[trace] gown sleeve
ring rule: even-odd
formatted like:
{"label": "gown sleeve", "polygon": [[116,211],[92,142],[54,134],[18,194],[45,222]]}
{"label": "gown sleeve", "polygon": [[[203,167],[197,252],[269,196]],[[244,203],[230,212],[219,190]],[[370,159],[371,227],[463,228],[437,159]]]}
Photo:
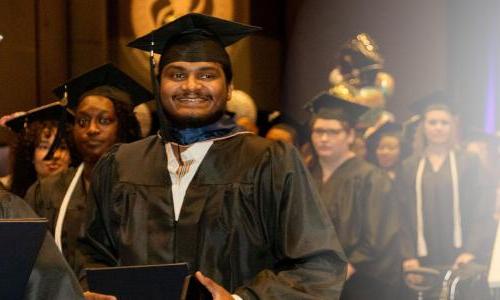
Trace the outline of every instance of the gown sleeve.
{"label": "gown sleeve", "polygon": [[489,178],[480,163],[479,158],[474,155],[465,154],[462,165],[464,173],[462,181],[460,184],[464,185],[461,190],[464,191],[463,199],[460,204],[466,206],[460,210],[464,212],[463,219],[463,223],[470,224],[464,239],[464,250],[473,254],[482,262],[487,262],[492,248],[495,226],[493,214],[495,205],[495,189],[494,178]]}
{"label": "gown sleeve", "polygon": [[[85,262],[84,268],[106,266],[118,266],[118,256],[116,244],[114,240],[114,236],[109,230],[111,227],[109,223],[109,218],[102,216],[103,211],[108,211],[104,208],[109,206],[111,201],[111,194],[113,182],[116,178],[116,173],[114,155],[118,149],[119,145],[114,145],[107,154],[103,155],[94,168],[92,179],[87,196],[88,214],[89,221],[85,238],[79,241],[80,248]],[[81,285],[86,285],[84,280]],[[85,277],[85,273],[81,276]]]}
{"label": "gown sleeve", "polygon": [[[79,284],[70,268],[57,248],[51,235],[47,233],[40,249],[27,285],[26,290],[25,299],[62,299],[84,299]],[[38,217],[23,200],[4,191],[0,191],[0,216],[3,218],[27,218]]]}
{"label": "gown sleeve", "polygon": [[348,260],[357,270],[376,278],[380,278],[386,281],[393,282],[398,279],[399,261],[398,231],[399,223],[397,209],[397,205],[392,197],[392,184],[390,178],[381,170],[373,168],[367,175],[360,186],[360,193],[358,197],[353,197],[357,203],[360,214],[353,222],[359,222],[360,227],[358,241],[357,245],[349,255]]}
{"label": "gown sleeve", "polygon": [[399,223],[399,233],[400,249],[402,258],[405,259],[417,258],[415,237],[414,232],[414,214],[411,196],[414,191],[410,182],[411,175],[417,170],[413,170],[411,161],[407,160],[402,164],[396,177],[394,185],[394,194],[397,205],[400,222]]}
{"label": "gown sleeve", "polygon": [[274,269],[261,270],[250,282],[238,288],[235,293],[246,299],[338,299],[344,282],[346,269],[345,258],[334,229],[324,208],[321,203],[318,192],[313,188],[312,180],[295,149],[281,143],[275,143],[257,167],[254,178],[254,183],[258,191],[255,196],[263,226],[263,230],[271,244],[273,254],[278,262]]}

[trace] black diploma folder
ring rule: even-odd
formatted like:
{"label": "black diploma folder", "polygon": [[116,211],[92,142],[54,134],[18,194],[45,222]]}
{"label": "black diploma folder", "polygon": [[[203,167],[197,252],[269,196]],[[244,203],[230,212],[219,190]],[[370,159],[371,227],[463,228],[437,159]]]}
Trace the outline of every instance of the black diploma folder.
{"label": "black diploma folder", "polygon": [[46,235],[47,219],[34,218],[32,219],[0,219],[0,294],[0,299],[23,299],[25,294],[25,289],[41,246]]}
{"label": "black diploma folder", "polygon": [[98,268],[91,268],[87,269],[87,280],[90,291],[102,294],[113,295],[121,300],[158,299],[180,299],[185,279],[189,274],[189,268],[187,263],[179,263],[175,264],[146,265],[138,266],[129,266]]}

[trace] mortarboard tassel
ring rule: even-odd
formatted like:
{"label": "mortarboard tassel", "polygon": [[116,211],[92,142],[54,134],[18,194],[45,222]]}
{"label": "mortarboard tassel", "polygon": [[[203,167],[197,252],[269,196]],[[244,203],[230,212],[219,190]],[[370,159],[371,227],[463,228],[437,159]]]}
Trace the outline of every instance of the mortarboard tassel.
{"label": "mortarboard tassel", "polygon": [[63,111],[59,120],[57,129],[56,136],[48,152],[44,158],[43,160],[49,160],[53,159],[54,154],[57,149],[60,148],[63,136],[63,134],[65,134],[66,123],[67,119],[67,110],[68,98],[67,87],[65,84],[65,89],[63,98],[60,102],[60,103],[63,107]]}

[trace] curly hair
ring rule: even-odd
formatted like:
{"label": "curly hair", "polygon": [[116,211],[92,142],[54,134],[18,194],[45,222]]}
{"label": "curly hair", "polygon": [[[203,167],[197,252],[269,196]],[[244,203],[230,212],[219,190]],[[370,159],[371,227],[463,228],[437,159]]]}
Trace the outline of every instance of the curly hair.
{"label": "curly hair", "polygon": [[[50,120],[46,121],[35,121],[29,124],[25,130],[19,134],[17,143],[13,145],[12,178],[11,192],[21,197],[24,197],[27,190],[37,179],[37,174],[33,162],[34,153],[40,142],[41,135],[45,128],[54,129],[58,127],[58,121],[54,120]],[[81,159],[76,155],[75,146],[71,132],[73,127],[67,126],[61,142],[61,147],[67,147],[70,153],[71,161],[71,166],[77,165]]]}
{"label": "curly hair", "polygon": [[117,141],[121,143],[127,143],[135,141],[140,138],[140,128],[139,123],[133,111],[132,106],[122,101],[116,100],[110,98],[114,106],[118,122],[118,137]]}

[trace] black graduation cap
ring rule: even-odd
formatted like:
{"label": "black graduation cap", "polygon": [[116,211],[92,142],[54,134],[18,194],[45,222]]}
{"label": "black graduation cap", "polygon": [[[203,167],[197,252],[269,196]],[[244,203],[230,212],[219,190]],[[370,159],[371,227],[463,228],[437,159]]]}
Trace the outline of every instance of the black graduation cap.
{"label": "black graduation cap", "polygon": [[390,122],[386,122],[374,132],[369,136],[366,138],[367,142],[367,144],[372,144],[376,145],[384,135],[390,134],[401,135],[402,131],[402,125],[398,123]]}
{"label": "black graduation cap", "polygon": [[153,94],[129,76],[117,68],[113,64],[108,63],[78,76],[70,80],[53,90],[54,94],[63,99],[65,91],[67,91],[69,107],[75,109],[82,95],[96,88],[102,88],[97,94],[101,94],[123,102],[128,103],[134,106],[147,101],[153,98]]}
{"label": "black graduation cap", "polygon": [[335,95],[333,95],[327,92],[323,92],[305,104],[304,108],[308,110],[315,115],[329,117],[345,121],[346,121],[352,126],[354,126],[360,116],[367,112],[369,109],[369,107],[345,100]]}
{"label": "black graduation cap", "polygon": [[414,114],[422,115],[432,106],[447,108],[450,112],[454,112],[454,108],[449,97],[446,92],[442,91],[436,91],[410,104],[410,109]]}
{"label": "black graduation cap", "polygon": [[280,111],[271,111],[273,112],[265,111],[258,111],[258,124],[263,136],[265,136],[269,130],[276,126],[289,127],[295,131],[297,142],[299,144],[301,144],[302,140],[306,138],[307,132],[307,125],[300,122],[288,114]]}
{"label": "black graduation cap", "polygon": [[8,126],[12,130],[17,133],[22,132],[31,122],[38,121],[44,121],[51,120],[58,121],[64,113],[66,109],[70,119],[68,121],[72,122],[73,117],[73,111],[67,110],[64,104],[60,101],[56,101],[49,104],[34,108],[6,122],[6,126]]}
{"label": "black graduation cap", "polygon": [[[165,47],[177,37],[183,35],[196,33],[210,36],[214,39],[221,43],[224,48],[236,42],[251,33],[261,30],[261,28],[218,18],[206,15],[194,13],[189,13],[172,22],[168,23],[157,29],[129,43],[127,46],[145,51],[152,51],[158,54],[163,54]],[[154,45],[151,44],[153,40]]]}

